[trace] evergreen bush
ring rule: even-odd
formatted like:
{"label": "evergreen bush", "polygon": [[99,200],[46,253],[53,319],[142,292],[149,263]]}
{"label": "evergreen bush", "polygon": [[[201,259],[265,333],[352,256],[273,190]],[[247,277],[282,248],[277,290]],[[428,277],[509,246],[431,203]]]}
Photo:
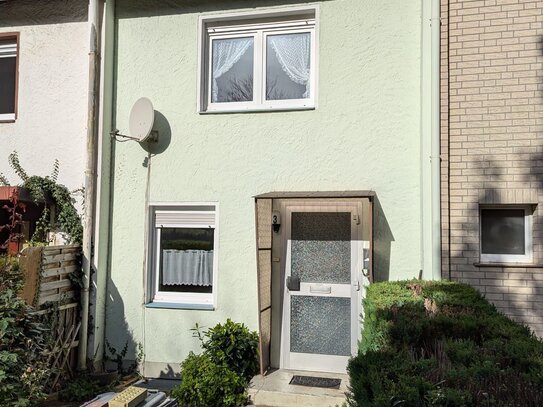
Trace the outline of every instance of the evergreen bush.
{"label": "evergreen bush", "polygon": [[172,396],[176,398],[182,407],[205,407],[212,406],[239,407],[247,405],[249,400],[247,389],[249,382],[258,371],[259,366],[258,357],[258,334],[248,329],[244,324],[236,323],[229,319],[223,324],[218,324],[214,327],[202,332],[197,324],[193,330],[195,335],[199,339],[203,349],[203,354],[197,355],[191,352],[181,366],[181,384],[172,391]]}
{"label": "evergreen bush", "polygon": [[476,290],[468,285],[449,282],[404,281],[376,283],[369,286],[364,304],[364,326],[359,354],[349,362],[350,388],[349,405],[362,407],[415,406],[459,406],[534,407],[543,405],[543,342],[534,336],[526,326],[514,322],[499,312]]}
{"label": "evergreen bush", "polygon": [[216,363],[206,354],[197,355],[191,352],[181,365],[182,373],[182,383],[172,391],[172,396],[178,400],[181,406],[188,407],[205,407],[212,406],[235,407],[241,407],[247,405],[249,400],[247,394],[247,383],[244,378],[228,368],[225,364],[220,363]]}

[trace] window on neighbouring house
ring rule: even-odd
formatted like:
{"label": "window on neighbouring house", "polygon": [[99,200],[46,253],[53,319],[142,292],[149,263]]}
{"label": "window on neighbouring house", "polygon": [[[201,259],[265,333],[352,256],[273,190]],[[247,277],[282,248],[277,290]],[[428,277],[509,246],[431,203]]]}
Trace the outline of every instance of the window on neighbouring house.
{"label": "window on neighbouring house", "polygon": [[0,35],[0,121],[8,121],[15,120],[16,116],[16,101],[17,79],[17,50],[18,48],[17,37],[13,36],[4,36]]}
{"label": "window on neighbouring house", "polygon": [[480,241],[481,261],[486,262],[511,262],[526,263],[532,261],[532,211],[530,207],[510,206],[497,206],[493,207],[482,207],[480,210]]}
{"label": "window on neighbouring house", "polygon": [[197,305],[213,305],[214,282],[216,274],[217,254],[216,205],[196,205],[192,204],[172,207],[152,206],[152,218],[153,232],[151,242],[152,260],[150,266],[151,270],[152,302]]}
{"label": "window on neighbouring house", "polygon": [[201,102],[200,110],[205,111],[231,111],[311,108],[315,106],[316,66],[316,50],[315,17],[314,11],[312,14],[300,14],[282,18],[266,17],[238,20],[230,18],[226,20],[215,20],[203,24],[204,36],[202,54]]}

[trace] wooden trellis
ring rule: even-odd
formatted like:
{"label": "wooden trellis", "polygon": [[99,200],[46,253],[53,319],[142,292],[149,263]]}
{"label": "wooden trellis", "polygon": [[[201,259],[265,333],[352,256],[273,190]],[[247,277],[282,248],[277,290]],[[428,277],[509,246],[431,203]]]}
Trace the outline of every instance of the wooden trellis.
{"label": "wooden trellis", "polygon": [[79,315],[78,293],[79,289],[78,285],[74,283],[74,276],[81,271],[81,248],[77,245],[67,245],[65,246],[30,247],[23,250],[20,260],[21,267],[25,277],[25,286],[21,296],[30,305],[36,309],[35,313],[51,321],[53,332],[52,347],[47,351],[49,366],[56,372],[51,378],[49,385],[54,390],[58,383],[72,377],[75,372],[79,330],[81,325]]}

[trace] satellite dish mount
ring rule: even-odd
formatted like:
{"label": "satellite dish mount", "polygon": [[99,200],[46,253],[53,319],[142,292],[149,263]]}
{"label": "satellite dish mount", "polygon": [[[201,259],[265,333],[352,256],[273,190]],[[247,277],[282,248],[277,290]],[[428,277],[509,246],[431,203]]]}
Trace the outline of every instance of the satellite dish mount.
{"label": "satellite dish mount", "polygon": [[125,138],[122,141],[133,140],[140,143],[145,142],[158,142],[158,130],[153,130],[154,120],[154,109],[152,103],[148,98],[142,97],[136,101],[131,110],[129,120],[129,131],[130,135],[122,135],[118,129],[116,129],[110,133],[111,137],[117,141],[121,141],[119,138]]}

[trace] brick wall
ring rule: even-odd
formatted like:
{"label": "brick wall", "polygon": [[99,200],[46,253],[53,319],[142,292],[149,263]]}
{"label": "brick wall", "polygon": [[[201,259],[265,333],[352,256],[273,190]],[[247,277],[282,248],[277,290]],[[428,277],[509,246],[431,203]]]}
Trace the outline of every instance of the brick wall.
{"label": "brick wall", "polygon": [[[518,320],[528,323],[538,335],[543,335],[543,75],[543,0],[442,0],[441,77],[442,161],[443,277],[470,283],[476,287],[501,310]],[[480,266],[479,261],[479,204],[533,204],[535,208],[533,219],[534,264],[529,266]]]}

